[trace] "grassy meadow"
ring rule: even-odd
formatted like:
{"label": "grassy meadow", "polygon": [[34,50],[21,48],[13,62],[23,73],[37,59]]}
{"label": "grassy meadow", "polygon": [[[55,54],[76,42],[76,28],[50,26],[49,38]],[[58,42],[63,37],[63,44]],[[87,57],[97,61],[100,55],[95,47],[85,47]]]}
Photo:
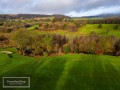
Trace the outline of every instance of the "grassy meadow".
{"label": "grassy meadow", "polygon": [[73,38],[77,36],[84,35],[88,35],[92,33],[97,33],[95,34],[102,35],[113,36],[120,37],[120,26],[119,24],[119,29],[117,30],[114,29],[114,26],[117,24],[102,24],[102,28],[98,28],[98,24],[88,24],[84,26],[80,28],[79,28],[77,32],[71,32],[67,30],[56,30],[58,31],[54,30],[46,31],[45,30],[41,31],[36,31],[39,32],[41,34],[49,34],[47,33],[52,34],[59,34],[64,35],[69,38]]}
{"label": "grassy meadow", "polygon": [[[43,57],[37,58],[22,56],[16,53],[16,50],[13,48],[2,48],[4,49],[0,49],[0,51],[5,50],[14,51],[14,54],[11,55],[14,57],[10,58],[5,54],[1,54],[0,52],[0,78],[5,77],[30,77],[31,79],[31,88],[29,89],[23,89],[26,90],[120,90],[120,57],[109,56],[103,55],[97,55],[77,54],[69,54],[58,56]],[[9,89],[11,90],[23,90],[19,88],[20,89]],[[9,90],[7,89],[3,89],[1,86],[0,89],[1,90]],[[0,87],[1,85],[2,87],[2,82],[0,80]]]}

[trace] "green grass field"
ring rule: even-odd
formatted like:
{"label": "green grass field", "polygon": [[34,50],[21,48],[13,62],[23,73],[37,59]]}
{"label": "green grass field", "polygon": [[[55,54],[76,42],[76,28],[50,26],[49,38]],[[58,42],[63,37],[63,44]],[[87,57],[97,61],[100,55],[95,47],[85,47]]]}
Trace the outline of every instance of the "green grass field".
{"label": "green grass field", "polygon": [[[75,54],[68,54],[60,56],[53,56],[47,57],[35,58],[24,56],[19,55],[15,53],[13,54],[13,58],[9,58],[8,56],[4,54],[0,54],[0,78],[5,77],[30,77],[31,79],[31,88],[29,89],[22,89],[25,90],[120,90],[120,57],[109,56],[103,55],[95,55]],[[0,51],[7,50],[16,52],[16,50],[14,49],[9,48],[7,49],[3,48],[5,49],[0,49]],[[8,89],[3,89],[1,80],[0,81],[0,90],[10,90]],[[12,90],[23,90],[21,89],[9,89]]]}
{"label": "green grass field", "polygon": [[114,29],[114,26],[117,24],[102,24],[102,28],[98,28],[98,24],[89,24],[85,26],[80,29],[80,31],[84,34],[90,34],[91,32],[95,32],[99,34],[100,35],[106,35],[111,36],[111,35],[115,36],[120,37],[120,26],[119,24],[119,29],[117,30]]}
{"label": "green grass field", "polygon": [[36,30],[36,28],[40,27],[37,25],[35,25],[27,29],[30,30]]}
{"label": "green grass field", "polygon": [[71,32],[67,30],[56,30],[58,31],[55,30],[51,31],[53,30],[49,31],[44,31],[44,30],[39,32],[39,33],[44,34],[49,34],[47,33],[52,34],[59,34],[67,36],[69,38],[73,38],[77,36],[84,35],[88,35],[92,33],[93,32],[99,34],[97,35],[102,35],[113,36],[120,37],[120,26],[119,24],[119,29],[117,30],[116,31],[113,27],[117,24],[102,24],[102,28],[98,28],[98,24],[88,24],[80,28],[79,29],[77,32]]}

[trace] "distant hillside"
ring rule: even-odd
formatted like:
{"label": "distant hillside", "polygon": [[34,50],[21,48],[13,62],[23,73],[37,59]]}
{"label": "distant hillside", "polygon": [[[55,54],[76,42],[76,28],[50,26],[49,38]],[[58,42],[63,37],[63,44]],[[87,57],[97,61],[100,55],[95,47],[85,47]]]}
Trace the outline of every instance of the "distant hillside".
{"label": "distant hillside", "polygon": [[71,17],[64,15],[59,14],[56,14],[52,15],[53,17],[60,18],[71,18]]}
{"label": "distant hillside", "polygon": [[4,19],[8,18],[12,19],[21,18],[37,18],[48,17],[52,17],[61,18],[59,17],[66,18],[71,18],[68,16],[57,14],[53,15],[49,15],[35,14],[0,14],[0,18],[6,18]]}
{"label": "distant hillside", "polygon": [[80,18],[107,18],[116,17],[120,17],[120,14],[99,14],[101,15],[93,16],[84,16]]}

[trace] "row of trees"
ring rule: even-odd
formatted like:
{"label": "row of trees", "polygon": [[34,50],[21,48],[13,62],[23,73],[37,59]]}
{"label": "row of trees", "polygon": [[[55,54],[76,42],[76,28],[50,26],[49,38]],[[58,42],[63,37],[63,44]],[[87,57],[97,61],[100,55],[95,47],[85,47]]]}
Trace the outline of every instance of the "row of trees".
{"label": "row of trees", "polygon": [[18,50],[20,54],[25,55],[41,56],[42,55],[47,54],[49,55],[55,53],[62,52],[62,49],[61,49],[63,45],[67,43],[67,40],[65,36],[57,35],[39,35],[30,31],[26,30],[20,30],[16,32],[13,37],[13,40],[16,44]]}
{"label": "row of trees", "polygon": [[101,54],[116,55],[120,55],[120,39],[116,38],[111,36],[112,37],[104,36],[99,36],[95,35],[83,36],[77,37],[72,40],[68,40],[65,36],[57,35],[58,34],[52,35],[40,35],[32,33],[31,32],[31,31],[24,30],[20,30],[16,32],[13,38],[13,39],[15,42],[18,50],[20,54],[25,55],[39,56],[44,55],[48,55],[62,53],[78,53],[95,54]]}
{"label": "row of trees", "polygon": [[39,27],[40,25],[39,30],[66,30],[73,31],[77,31],[77,28],[81,27],[79,25],[79,27],[75,24],[77,23],[69,22],[56,22],[52,23],[53,22],[49,23],[41,23],[40,22]]}
{"label": "row of trees", "polygon": [[74,31],[72,32],[77,31],[77,29],[85,25],[86,25],[86,21],[82,20],[84,21],[78,21],[80,20],[76,21],[60,21],[56,22],[42,23],[44,22],[39,23],[39,27],[38,30],[65,30]]}
{"label": "row of trees", "polygon": [[67,48],[69,48],[67,52],[75,53],[79,53],[94,54],[101,54],[116,55],[120,55],[120,39],[116,38],[111,36],[112,37],[105,36],[107,37],[103,36],[92,35],[88,36],[83,36],[77,37],[66,45]]}
{"label": "row of trees", "polygon": [[107,18],[105,19],[93,19],[87,20],[87,23],[90,24],[120,24],[120,18]]}

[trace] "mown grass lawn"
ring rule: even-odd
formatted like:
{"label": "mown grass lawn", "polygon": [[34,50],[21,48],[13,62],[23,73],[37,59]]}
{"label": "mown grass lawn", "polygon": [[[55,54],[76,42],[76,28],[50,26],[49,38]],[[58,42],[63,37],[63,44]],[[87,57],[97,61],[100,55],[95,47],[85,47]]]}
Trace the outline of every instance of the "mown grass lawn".
{"label": "mown grass lawn", "polygon": [[[29,89],[23,89],[26,90],[120,90],[120,57],[109,56],[103,55],[95,55],[75,54],[69,54],[61,56],[53,56],[47,57],[35,58],[24,56],[19,55],[17,54],[13,54],[13,58],[9,58],[8,56],[4,54],[0,54],[0,79],[1,77],[0,84],[0,90],[10,90],[8,89],[3,89],[2,86],[2,77],[30,77],[31,79],[31,88]],[[9,89],[12,90],[23,90],[21,89]],[[4,49],[0,49],[1,50],[6,50]],[[10,51],[13,49],[9,50]]]}

